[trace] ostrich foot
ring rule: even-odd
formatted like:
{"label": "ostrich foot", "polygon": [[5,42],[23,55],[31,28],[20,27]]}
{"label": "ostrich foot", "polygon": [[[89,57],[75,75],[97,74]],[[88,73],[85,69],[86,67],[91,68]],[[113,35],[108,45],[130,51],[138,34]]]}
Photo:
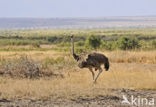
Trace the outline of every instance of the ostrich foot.
{"label": "ostrich foot", "polygon": [[94,80],[93,83],[96,84],[98,83]]}

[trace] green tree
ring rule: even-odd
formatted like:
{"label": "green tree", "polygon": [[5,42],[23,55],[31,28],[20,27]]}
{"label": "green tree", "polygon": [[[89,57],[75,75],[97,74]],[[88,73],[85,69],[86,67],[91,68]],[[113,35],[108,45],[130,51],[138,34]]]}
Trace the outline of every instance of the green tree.
{"label": "green tree", "polygon": [[112,50],[112,48],[113,42],[111,42],[101,41],[101,43],[100,48],[108,50]]}
{"label": "green tree", "polygon": [[121,50],[134,49],[139,48],[139,43],[137,38],[130,37],[124,36],[123,36],[118,39],[117,44],[118,48],[123,49]]}
{"label": "green tree", "polygon": [[93,35],[92,35],[88,37],[87,40],[87,44],[92,48],[96,49],[100,47],[101,42],[100,38],[97,37]]}

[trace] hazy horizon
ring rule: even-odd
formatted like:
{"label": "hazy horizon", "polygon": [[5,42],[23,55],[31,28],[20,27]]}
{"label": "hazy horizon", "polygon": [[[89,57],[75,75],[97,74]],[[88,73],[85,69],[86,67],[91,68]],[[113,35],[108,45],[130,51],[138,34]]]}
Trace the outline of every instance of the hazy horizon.
{"label": "hazy horizon", "polygon": [[155,7],[156,1],[154,0],[128,0],[116,0],[118,1],[110,0],[97,0],[99,1],[92,0],[81,0],[77,1],[69,0],[17,0],[9,1],[11,0],[7,0],[3,1],[0,1],[0,6],[1,8],[0,13],[0,18],[92,18],[111,17],[130,17],[135,16],[133,17],[146,16],[156,16],[156,5]]}
{"label": "hazy horizon", "polygon": [[26,17],[28,16],[22,17],[0,17],[1,19],[4,18],[10,18],[8,19],[15,18],[30,18],[34,19],[32,18],[37,19],[56,19],[58,18],[63,19],[67,19],[65,18],[70,19],[82,19],[80,18],[84,19],[82,18],[87,19],[96,19],[100,18],[98,19],[109,18],[123,18],[121,17],[126,18],[126,17],[129,18],[133,17],[131,18],[136,17],[156,17],[156,15],[146,15],[142,16],[108,16],[94,17]]}

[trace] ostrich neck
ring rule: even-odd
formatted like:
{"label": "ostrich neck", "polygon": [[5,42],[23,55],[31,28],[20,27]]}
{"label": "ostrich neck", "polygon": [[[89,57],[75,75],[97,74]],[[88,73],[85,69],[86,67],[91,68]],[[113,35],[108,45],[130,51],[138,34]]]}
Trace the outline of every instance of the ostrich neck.
{"label": "ostrich neck", "polygon": [[74,49],[74,39],[72,37],[72,54],[74,58],[74,59],[78,61],[79,60],[79,56],[75,54]]}
{"label": "ostrich neck", "polygon": [[74,49],[74,41],[72,37],[72,54],[74,55],[75,54]]}

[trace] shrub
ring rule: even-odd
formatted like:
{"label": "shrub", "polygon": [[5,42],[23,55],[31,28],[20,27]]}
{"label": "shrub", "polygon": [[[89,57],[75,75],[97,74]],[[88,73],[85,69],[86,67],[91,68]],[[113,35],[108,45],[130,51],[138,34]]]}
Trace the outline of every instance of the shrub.
{"label": "shrub", "polygon": [[75,45],[78,46],[84,46],[85,44],[85,42],[81,40],[81,41],[76,42]]}
{"label": "shrub", "polygon": [[91,36],[88,37],[86,43],[92,48],[96,49],[100,47],[101,42],[100,38],[99,38],[96,36],[91,35]]}
{"label": "shrub", "polygon": [[50,37],[47,37],[47,41],[51,43],[53,43],[57,41],[58,39],[58,37],[54,36]]}
{"label": "shrub", "polygon": [[13,77],[20,77],[31,78],[39,76],[39,68],[37,64],[32,60],[27,58],[27,56],[21,56],[20,58],[16,59],[8,60],[8,61],[6,60],[1,66],[1,70],[4,71],[4,74],[8,74]]}
{"label": "shrub", "polygon": [[156,40],[152,40],[152,47],[155,48],[156,48]]}
{"label": "shrub", "polygon": [[40,48],[40,44],[38,43],[33,43],[30,45],[34,48]]}
{"label": "shrub", "polygon": [[139,48],[139,44],[138,39],[130,37],[124,36],[123,36],[119,38],[117,42],[117,47],[123,50],[132,49],[134,49]]}
{"label": "shrub", "polygon": [[139,44],[140,48],[143,50],[148,50],[152,48],[152,47],[149,41],[141,40],[140,39]]}
{"label": "shrub", "polygon": [[112,42],[110,42],[102,41],[100,47],[100,48],[108,50],[112,50]]}

